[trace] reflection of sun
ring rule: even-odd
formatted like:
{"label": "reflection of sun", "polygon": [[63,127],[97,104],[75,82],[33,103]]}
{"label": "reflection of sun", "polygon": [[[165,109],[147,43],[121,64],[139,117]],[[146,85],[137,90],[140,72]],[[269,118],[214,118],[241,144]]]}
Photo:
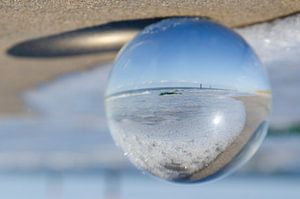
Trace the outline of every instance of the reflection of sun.
{"label": "reflection of sun", "polygon": [[222,115],[218,114],[216,114],[213,120],[213,124],[215,125],[219,125],[223,118]]}

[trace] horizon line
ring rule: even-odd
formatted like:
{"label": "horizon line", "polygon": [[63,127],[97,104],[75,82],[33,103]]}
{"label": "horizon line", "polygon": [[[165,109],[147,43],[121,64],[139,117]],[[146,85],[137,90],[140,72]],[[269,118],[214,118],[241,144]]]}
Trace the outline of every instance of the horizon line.
{"label": "horizon line", "polygon": [[116,92],[106,96],[104,97],[107,98],[115,96],[122,94],[136,92],[136,91],[153,90],[171,89],[187,89],[204,90],[217,90],[238,91],[235,89],[220,88],[210,87],[179,87],[156,87],[152,88],[146,87],[147,88],[142,88],[127,90]]}

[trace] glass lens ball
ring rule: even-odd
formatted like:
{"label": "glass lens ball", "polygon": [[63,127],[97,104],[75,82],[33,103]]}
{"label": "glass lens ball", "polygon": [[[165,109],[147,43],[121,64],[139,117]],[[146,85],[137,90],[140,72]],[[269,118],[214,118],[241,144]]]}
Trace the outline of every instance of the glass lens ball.
{"label": "glass lens ball", "polygon": [[110,130],[116,143],[135,166],[163,179],[176,182],[204,182],[228,174],[251,158],[259,147],[267,131],[271,100],[271,91],[266,72],[259,59],[245,40],[232,30],[212,21],[198,18],[174,18],[160,21],[147,27],[121,49],[114,63],[106,92],[106,112]]}

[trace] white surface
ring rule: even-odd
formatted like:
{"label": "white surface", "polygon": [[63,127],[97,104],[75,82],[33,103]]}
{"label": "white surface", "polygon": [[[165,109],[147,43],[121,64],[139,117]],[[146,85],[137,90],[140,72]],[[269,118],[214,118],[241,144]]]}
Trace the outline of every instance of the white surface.
{"label": "white surface", "polygon": [[270,76],[271,85],[273,89],[273,114],[271,122],[272,125],[278,127],[283,126],[285,127],[296,124],[300,122],[300,108],[299,104],[300,98],[300,22],[300,13],[286,18],[278,19],[269,23],[264,23],[247,27],[246,28],[236,29],[236,31],[242,35],[255,50],[267,68]]}

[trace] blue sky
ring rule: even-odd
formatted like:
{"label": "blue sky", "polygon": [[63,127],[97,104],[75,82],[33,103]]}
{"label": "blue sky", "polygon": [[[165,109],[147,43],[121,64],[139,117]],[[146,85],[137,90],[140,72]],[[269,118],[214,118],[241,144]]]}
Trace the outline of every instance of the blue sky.
{"label": "blue sky", "polygon": [[210,85],[214,87],[235,89],[244,92],[254,92],[258,90],[269,90],[270,88],[267,80],[266,73],[259,60],[255,54],[242,38],[232,31],[218,24],[205,20],[201,20],[193,18],[186,18],[180,19],[169,19],[150,26],[143,31],[123,48],[120,52],[114,64],[107,92],[108,95],[118,92],[144,88],[182,86],[196,86],[201,83],[208,86]]}

